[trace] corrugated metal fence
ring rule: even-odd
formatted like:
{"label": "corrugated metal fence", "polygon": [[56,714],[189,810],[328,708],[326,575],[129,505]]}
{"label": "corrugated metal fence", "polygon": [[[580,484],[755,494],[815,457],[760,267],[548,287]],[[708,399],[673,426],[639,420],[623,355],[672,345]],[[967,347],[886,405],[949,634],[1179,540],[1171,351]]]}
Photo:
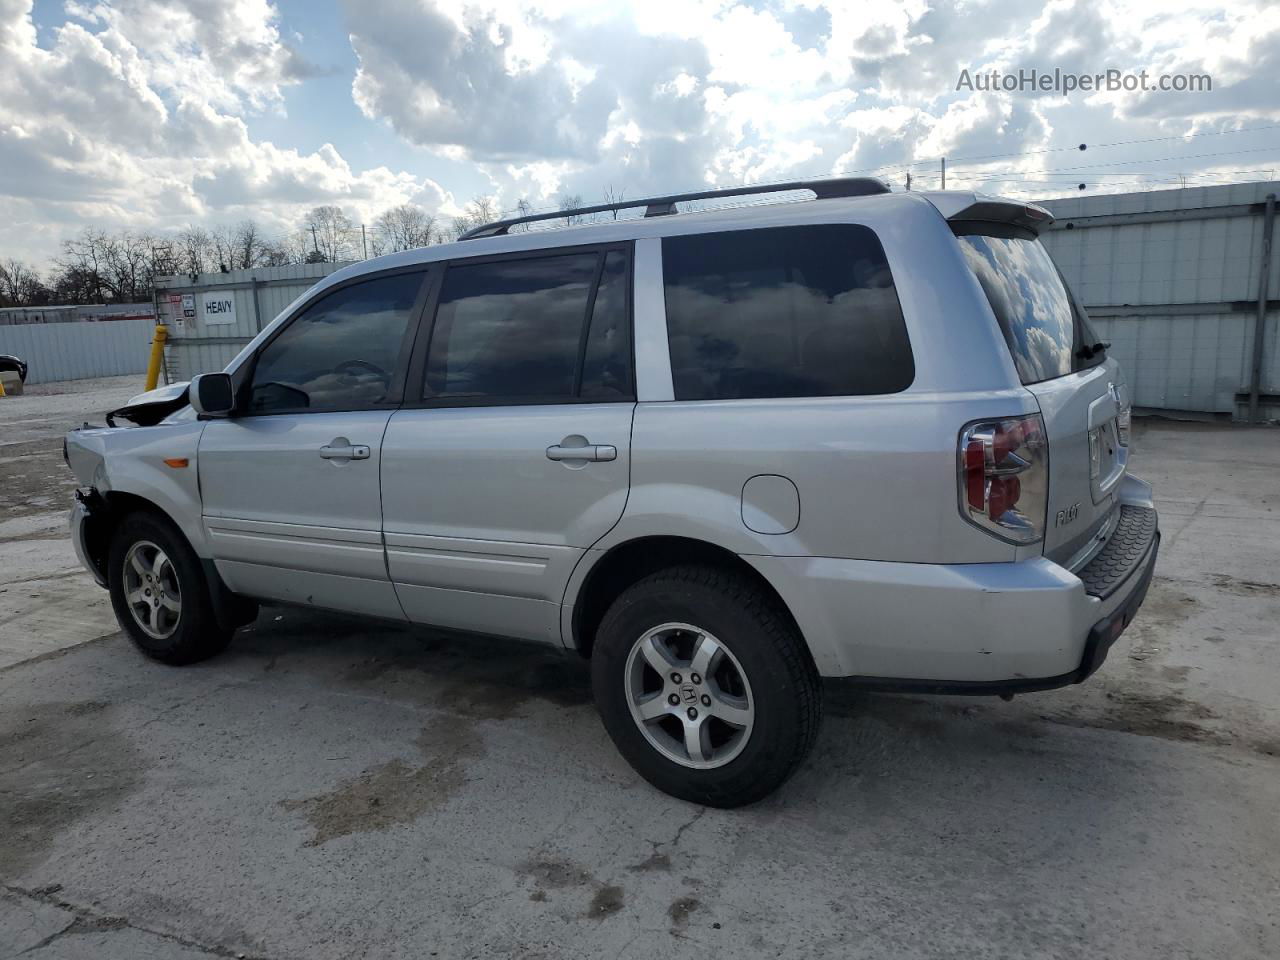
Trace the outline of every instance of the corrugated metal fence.
{"label": "corrugated metal fence", "polygon": [[249,341],[287,306],[324,276],[343,267],[345,262],[294,265],[198,275],[194,280],[188,276],[161,277],[156,280],[156,298],[160,317],[170,326],[166,352],[166,374],[170,382],[188,380],[195,374],[223,369]]}
{"label": "corrugated metal fence", "polygon": [[65,322],[0,325],[0,353],[15,355],[29,363],[28,383],[32,383],[145,373],[155,321],[148,317],[94,322]]}
{"label": "corrugated metal fence", "polygon": [[[1262,269],[1265,198],[1280,191],[1280,183],[1270,182],[1041,201],[1058,220],[1042,239],[1091,317],[1098,333],[1125,368],[1135,406],[1154,410],[1245,419],[1252,376],[1253,347]],[[1260,412],[1264,418],[1280,418],[1280,254],[1280,243],[1273,243],[1260,382]]]}

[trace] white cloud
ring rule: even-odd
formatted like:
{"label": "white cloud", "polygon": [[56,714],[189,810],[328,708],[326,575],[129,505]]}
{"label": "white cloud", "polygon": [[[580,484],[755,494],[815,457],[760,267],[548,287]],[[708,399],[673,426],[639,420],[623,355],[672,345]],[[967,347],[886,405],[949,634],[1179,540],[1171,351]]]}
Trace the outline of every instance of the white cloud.
{"label": "white cloud", "polygon": [[251,139],[242,113],[279,106],[283,89],[309,70],[280,40],[273,7],[259,0],[159,2],[140,0],[69,8],[74,19],[57,28],[47,49],[38,45],[28,0],[0,0],[0,201],[0,252],[40,262],[56,252],[58,243],[82,225],[164,230],[193,220],[226,221],[252,216],[277,233],[291,229],[302,211],[317,203],[338,203],[365,219],[392,204],[412,199],[434,209],[447,199],[443,191],[429,180],[381,167],[356,172],[330,143],[310,153]]}
{"label": "white cloud", "polygon": [[[606,187],[633,197],[719,184],[878,169],[900,183],[909,163],[927,185],[942,154],[954,159],[950,181],[1042,193],[1062,158],[1045,150],[1076,140],[1098,143],[1223,130],[1280,118],[1273,83],[1280,66],[1280,8],[1268,0],[1172,4],[1162,0],[1058,0],[1035,6],[1019,0],[902,0],[873,4],[836,0],[636,0],[608,6],[592,0],[346,0],[348,40],[355,58],[350,94],[364,119],[332,131],[331,143],[302,149],[286,135],[273,144],[251,136],[255,116],[283,116],[288,91],[317,74],[283,34],[277,12],[266,0],[85,0],[67,5],[67,22],[36,37],[29,0],[0,0],[0,253],[48,252],[79,224],[155,226],[252,216],[282,230],[311,204],[336,201],[364,220],[390,204],[412,199],[449,214],[473,191],[496,195],[508,209],[522,196],[542,207],[564,192],[595,201]],[[1015,94],[956,91],[958,72],[1026,67],[1087,72],[1109,69],[1212,73],[1213,94]],[[415,170],[356,169],[348,160],[373,124],[402,139]],[[1280,161],[1279,149],[1238,162],[1207,158],[1180,165],[1182,176]],[[1173,146],[1074,158],[1075,166],[1176,151]],[[1133,183],[1098,169],[1078,174],[1096,190]],[[1246,142],[1219,138],[1223,151]],[[454,182],[457,201],[437,183]],[[1168,172],[1152,166],[1153,183]]]}

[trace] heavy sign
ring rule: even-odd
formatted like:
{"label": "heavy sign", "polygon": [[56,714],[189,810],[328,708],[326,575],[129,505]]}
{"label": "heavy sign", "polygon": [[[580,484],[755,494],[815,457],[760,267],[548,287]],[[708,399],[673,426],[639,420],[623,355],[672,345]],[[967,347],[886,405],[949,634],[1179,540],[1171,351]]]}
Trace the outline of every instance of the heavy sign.
{"label": "heavy sign", "polygon": [[236,323],[236,314],[234,297],[230,291],[204,293],[200,297],[202,319],[206,325],[230,325]]}

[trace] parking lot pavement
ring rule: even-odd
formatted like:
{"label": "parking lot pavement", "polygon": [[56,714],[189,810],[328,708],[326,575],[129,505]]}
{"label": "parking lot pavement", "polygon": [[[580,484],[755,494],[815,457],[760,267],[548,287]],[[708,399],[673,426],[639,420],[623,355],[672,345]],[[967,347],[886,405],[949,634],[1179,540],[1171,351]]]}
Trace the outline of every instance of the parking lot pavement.
{"label": "parking lot pavement", "polygon": [[108,601],[76,559],[66,531],[67,512],[76,482],[60,456],[64,433],[86,421],[103,425],[105,412],[116,408],[144,389],[144,377],[134,375],[28,386],[23,395],[0,398],[0,667],[68,648],[116,629]]}
{"label": "parking lot pavement", "polygon": [[[33,957],[607,957],[694,956],[1270,958],[1280,955],[1280,726],[1276,624],[1279,618],[1280,432],[1147,422],[1136,430],[1135,471],[1156,483],[1165,541],[1149,602],[1099,674],[1082,686],[1013,700],[875,696],[830,683],[826,723],[812,758],[774,798],[731,813],[682,804],[648,788],[615,753],[590,706],[585,664],[534,647],[461,639],[301,610],[268,607],[222,658],[189,669],[169,669],[141,659],[118,634],[0,669],[0,948]],[[17,540],[0,544],[0,565],[7,563]]]}

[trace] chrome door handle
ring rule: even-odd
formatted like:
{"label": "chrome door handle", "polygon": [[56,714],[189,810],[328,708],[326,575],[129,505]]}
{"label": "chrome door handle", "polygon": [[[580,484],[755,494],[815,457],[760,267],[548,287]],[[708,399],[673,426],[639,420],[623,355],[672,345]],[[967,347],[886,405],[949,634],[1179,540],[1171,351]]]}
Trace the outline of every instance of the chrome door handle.
{"label": "chrome door handle", "polygon": [[617,459],[617,450],[615,446],[602,444],[586,444],[578,446],[565,446],[558,443],[545,449],[547,458],[554,461],[585,461],[598,462],[613,461]]}
{"label": "chrome door handle", "polygon": [[325,446],[321,447],[319,451],[320,458],[331,460],[362,460],[369,459],[371,454],[370,447],[366,445],[352,444],[344,437],[338,437]]}

